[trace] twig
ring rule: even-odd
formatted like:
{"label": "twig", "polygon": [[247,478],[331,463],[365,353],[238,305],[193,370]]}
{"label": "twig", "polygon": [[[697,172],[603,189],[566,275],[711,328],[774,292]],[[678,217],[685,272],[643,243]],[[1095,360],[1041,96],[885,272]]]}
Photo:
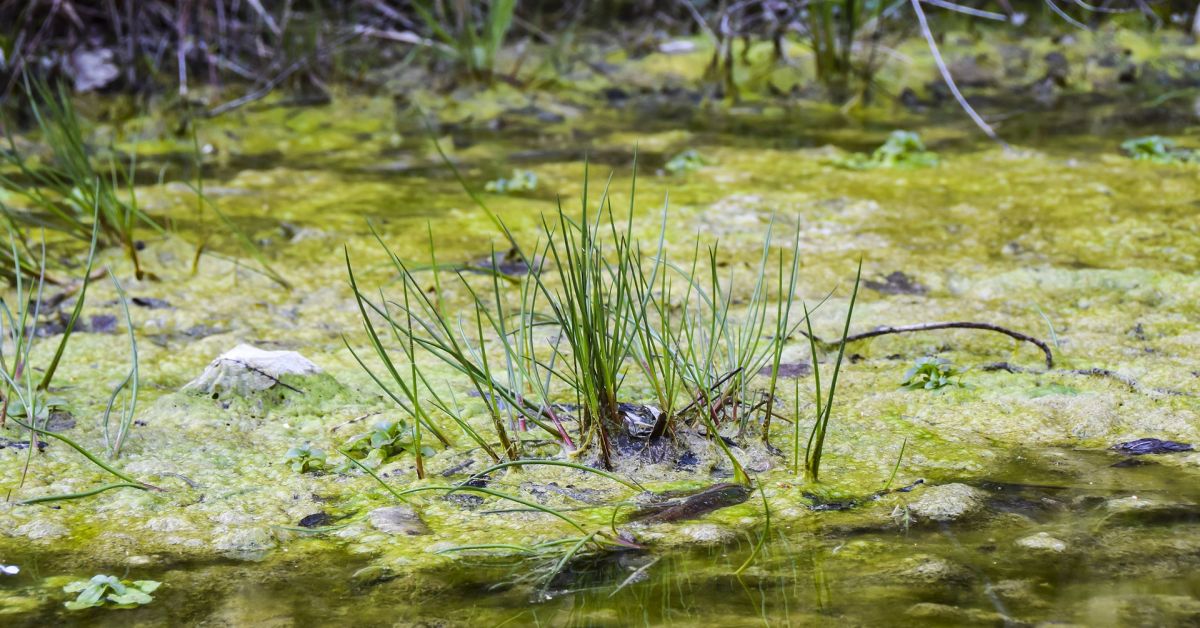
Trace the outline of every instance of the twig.
{"label": "twig", "polygon": [[1011,150],[1010,146],[996,134],[992,128],[973,108],[959,90],[944,60],[941,55],[929,26],[924,12],[921,6],[921,0],[909,0],[918,19],[920,29],[930,49],[933,58],[946,84],[959,104],[978,127],[990,138],[998,143],[1006,150]]}
{"label": "twig", "polygon": [[[1011,337],[1017,340],[1031,343],[1038,347],[1044,354],[1047,368],[1053,368],[1053,354],[1049,345],[1044,341],[1022,333],[989,323],[960,321],[958,322],[935,322],[901,326],[881,326],[869,331],[855,334],[846,337],[844,342],[848,343],[880,336],[892,334],[917,332],[944,329],[976,329],[997,332]],[[815,341],[827,347],[839,347],[842,342],[828,342],[816,337],[811,337]],[[810,337],[807,333],[797,330],[802,335]]]}
{"label": "twig", "polygon": [[1003,14],[974,8],[948,2],[944,0],[921,0],[924,2],[933,6],[964,14],[982,18],[1005,22],[1009,21],[1007,16]]}

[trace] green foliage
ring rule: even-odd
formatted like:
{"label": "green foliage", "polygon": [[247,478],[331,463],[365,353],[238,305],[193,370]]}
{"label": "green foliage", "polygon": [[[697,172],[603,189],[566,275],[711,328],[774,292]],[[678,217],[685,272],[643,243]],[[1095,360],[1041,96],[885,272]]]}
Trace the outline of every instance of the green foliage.
{"label": "green foliage", "polygon": [[[486,287],[458,272],[457,281],[473,303],[465,313],[444,311],[444,288],[432,244],[427,268],[433,272],[432,282],[412,276],[415,268],[388,251],[405,290],[402,304],[381,294],[377,301],[358,287],[348,258],[348,270],[365,331],[393,383],[386,384],[354,353],[361,365],[398,405],[424,428],[433,426],[421,405],[426,401],[455,422],[497,462],[500,456],[462,418],[457,401],[443,399],[416,366],[415,347],[463,375],[483,403],[506,458],[518,460],[521,441],[513,434],[537,427],[569,451],[598,446],[602,465],[611,465],[611,437],[626,428],[622,385],[635,370],[642,371],[659,407],[647,439],[667,436],[682,424],[702,424],[716,446],[729,457],[737,482],[750,481],[718,433],[729,422],[744,430],[753,422],[767,432],[772,405],[762,399],[774,395],[780,346],[797,324],[788,320],[798,269],[798,238],[789,252],[771,246],[770,231],[764,239],[762,259],[749,281],[734,275],[734,269],[722,264],[716,245],[704,250],[697,242],[689,265],[670,263],[664,251],[667,215],[665,206],[656,242],[646,251],[633,235],[636,177],[627,212],[613,209],[606,184],[597,204],[584,185],[581,215],[571,216],[562,208],[544,217],[539,239],[532,249],[523,249],[510,230],[454,170],[463,186],[498,228],[528,270],[514,292],[494,275]],[[384,319],[414,372],[401,377],[373,321]],[[767,391],[752,390],[752,383],[769,364]]]}
{"label": "green foliage", "polygon": [[928,151],[917,133],[907,131],[897,130],[892,132],[886,141],[869,155],[861,153],[855,153],[832,161],[833,165],[850,170],[866,170],[880,168],[924,168],[938,165],[939,161],[936,153]]}
{"label": "green foliage", "polygon": [[[102,418],[102,425],[105,443],[110,459],[119,457],[124,443],[132,428],[136,411],[140,379],[138,367],[138,356],[136,338],[126,293],[120,283],[110,271],[110,276],[115,286],[124,315],[131,348],[131,368],[125,379],[114,388]],[[122,401],[115,432],[110,429],[112,413],[118,398]],[[122,399],[122,392],[126,393]]]}
{"label": "green foliage", "polygon": [[967,370],[956,367],[949,359],[937,357],[923,357],[916,360],[915,364],[906,372],[901,387],[911,390],[936,390],[952,385],[962,387],[961,377]]}
{"label": "green foliage", "polygon": [[1173,140],[1160,136],[1155,135],[1131,139],[1121,143],[1121,149],[1132,159],[1138,161],[1146,161],[1159,164],[1173,164],[1200,163],[1200,151],[1178,148]]}
{"label": "green foliage", "polygon": [[[25,263],[14,239],[10,241],[10,256],[14,264],[14,290],[6,296],[0,296],[0,327],[3,341],[0,345],[0,388],[5,403],[0,408],[0,425],[5,425],[5,420],[28,432],[31,444],[40,436],[54,438],[75,450],[101,469],[121,479],[121,483],[106,485],[94,490],[66,495],[41,497],[25,503],[33,503],[85,497],[114,488],[128,487],[146,490],[156,488],[134,479],[106,462],[70,438],[49,429],[50,408],[64,405],[66,400],[49,396],[49,388],[84,306],[97,244],[98,226],[93,220],[91,245],[75,305],[49,362],[35,367],[31,362],[41,335],[38,326],[43,301],[45,253],[34,267],[39,269],[36,279],[28,282],[18,269]],[[29,447],[25,465],[28,470],[34,447]]]}
{"label": "green foliage", "polygon": [[68,610],[81,610],[95,607],[132,608],[150,603],[154,600],[150,594],[161,586],[160,582],[149,580],[130,581],[107,575],[97,575],[88,580],[75,581],[63,587],[65,593],[78,593],[77,599],[64,603]]}
{"label": "green foliage", "polygon": [[[0,211],[10,223],[57,229],[84,241],[91,239],[94,221],[98,226],[101,243],[118,244],[124,248],[133,263],[138,277],[142,276],[133,232],[140,226],[161,231],[161,227],[139,208],[132,183],[133,159],[127,167],[110,154],[100,167],[93,163],[91,151],[85,141],[82,123],[64,86],[53,89],[41,82],[26,86],[28,98],[43,141],[52,152],[47,163],[31,163],[22,153],[10,135],[8,151],[0,151],[0,160],[27,182],[18,183],[7,174],[0,174],[0,185],[22,201],[23,208],[15,208],[0,202]],[[127,199],[117,193],[122,187],[128,191]]]}
{"label": "green foliage", "polygon": [[347,441],[341,450],[369,468],[375,468],[390,458],[405,453],[415,454],[419,452],[423,457],[435,454],[431,447],[420,445],[415,429],[403,420],[377,422],[370,431],[354,437]]}
{"label": "green foliage", "polygon": [[297,473],[315,472],[325,470],[327,466],[325,451],[306,443],[300,446],[289,449],[284,456],[284,461]]}
{"label": "green foliage", "polygon": [[812,51],[817,79],[828,89],[834,100],[840,101],[866,94],[878,66],[879,48],[883,43],[888,2],[880,0],[844,0],[840,2],[810,2],[803,13],[806,28],[804,35]]}
{"label": "green foliage", "polygon": [[[810,354],[814,379],[814,402],[816,414],[805,451],[805,477],[808,481],[818,482],[823,449],[844,354],[850,325],[860,286],[862,265],[860,260],[855,282],[846,314],[841,341],[838,346],[838,353],[825,401],[822,403],[822,390],[818,357],[816,346],[816,337],[813,333],[808,305],[804,305],[805,321],[810,347]],[[798,453],[799,437],[799,414],[797,411],[795,438]]]}
{"label": "green foliage", "polygon": [[516,0],[489,0],[484,11],[482,2],[435,2],[432,7],[427,0],[415,0],[411,5],[425,26],[441,44],[436,50],[456,63],[468,77],[490,83],[495,77],[495,63],[497,54],[512,26]]}
{"label": "green foliage", "polygon": [[538,180],[537,175],[533,171],[527,170],[513,169],[511,179],[500,178],[486,183],[485,190],[491,192],[503,194],[518,192],[530,192],[536,190],[538,185]]}
{"label": "green foliage", "polygon": [[678,174],[696,171],[708,163],[695,149],[689,149],[677,154],[667,161],[664,167],[666,171],[674,174]]}

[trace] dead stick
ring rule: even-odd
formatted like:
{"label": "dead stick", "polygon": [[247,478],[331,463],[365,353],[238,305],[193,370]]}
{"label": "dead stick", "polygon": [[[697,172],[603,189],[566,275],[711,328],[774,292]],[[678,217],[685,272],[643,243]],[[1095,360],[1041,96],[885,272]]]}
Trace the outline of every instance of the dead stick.
{"label": "dead stick", "polygon": [[[1007,335],[1017,340],[1031,343],[1038,347],[1044,354],[1047,368],[1053,368],[1053,352],[1046,342],[1028,335],[990,323],[960,321],[958,322],[935,322],[901,326],[881,326],[869,331],[851,335],[846,338],[844,342],[849,343],[875,337],[892,334],[928,331],[943,329],[977,329],[991,331]],[[822,345],[836,347],[842,342],[827,342],[819,338],[812,338]],[[802,335],[809,337],[804,331],[798,331]]]}

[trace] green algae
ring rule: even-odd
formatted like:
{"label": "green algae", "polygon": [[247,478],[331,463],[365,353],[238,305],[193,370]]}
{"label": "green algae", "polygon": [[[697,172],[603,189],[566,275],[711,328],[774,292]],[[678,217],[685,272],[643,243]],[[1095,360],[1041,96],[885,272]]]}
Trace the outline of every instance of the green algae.
{"label": "green algae", "polygon": [[[394,279],[365,226],[367,216],[404,259],[422,259],[428,223],[444,262],[484,258],[501,237],[443,173],[412,167],[431,163],[419,133],[390,124],[390,103],[368,99],[316,110],[250,112],[206,131],[233,174],[210,187],[296,286],[290,293],[228,260],[205,258],[193,277],[190,245],[169,237],[150,239],[141,259],[164,281],[129,281],[129,294],[164,299],[171,309],[134,308],[145,403],[123,457],[128,470],[169,489],[165,494],[110,493],[57,509],[8,503],[0,507],[0,550],[27,575],[5,590],[5,608],[26,624],[60,620],[50,578],[129,568],[131,576],[167,582],[137,621],[291,622],[353,620],[369,625],[402,621],[595,623],[729,621],[845,618],[864,625],[896,620],[881,609],[899,609],[914,621],[990,622],[1000,617],[988,590],[1004,602],[1005,614],[1030,621],[1070,619],[1086,623],[1110,609],[1131,621],[1194,621],[1196,535],[1193,522],[1147,525],[1108,518],[1096,505],[1150,495],[1169,503],[1196,501],[1197,456],[1159,457],[1157,464],[1123,470],[1105,446],[1140,435],[1200,441],[1194,399],[1135,390],[1118,381],[1062,372],[971,371],[972,388],[920,396],[895,389],[914,357],[936,353],[970,368],[1004,360],[1036,370],[1040,357],[1027,347],[967,330],[887,337],[850,347],[825,456],[826,483],[805,486],[770,455],[739,448],[744,465],[764,464],[757,477],[772,510],[772,533],[739,585],[731,578],[764,532],[761,504],[751,500],[685,525],[658,524],[633,530],[659,560],[646,576],[608,597],[631,572],[626,567],[589,589],[572,581],[600,568],[568,570],[548,601],[526,607],[532,591],[518,577],[538,565],[504,556],[437,554],[439,549],[496,540],[529,546],[568,537],[570,528],[537,511],[484,514],[429,495],[412,499],[432,535],[402,538],[376,530],[363,515],[395,500],[365,475],[295,473],[283,460],[289,448],[306,441],[327,450],[393,412],[342,347],[341,335],[359,323],[336,251],[346,241],[372,285]],[[1073,138],[1014,156],[964,143],[961,127],[921,128],[945,159],[937,170],[845,172],[827,165],[827,150],[778,145],[768,133],[705,128],[643,134],[617,116],[596,111],[585,124],[592,146],[630,151],[633,144],[664,157],[696,144],[712,163],[686,177],[646,176],[638,180],[643,199],[672,198],[670,252],[687,255],[695,233],[719,238],[735,277],[751,279],[765,227],[773,219],[799,226],[805,258],[798,294],[813,302],[852,280],[853,261],[862,256],[868,278],[902,270],[929,289],[924,295],[862,293],[853,329],[934,320],[986,320],[1039,335],[1045,313],[1058,331],[1063,368],[1109,367],[1147,386],[1196,393],[1198,233],[1193,226],[1196,177],[1174,169],[1134,168],[1113,153],[1112,139]],[[301,351],[327,371],[322,379],[286,380],[305,394],[277,391],[259,398],[216,400],[175,392],[217,355],[241,341]],[[78,420],[70,436],[100,444],[99,412],[127,362],[126,340],[118,335],[76,335],[56,379]],[[1007,502],[987,504],[976,519],[943,530],[909,514],[927,488],[871,499],[846,512],[812,512],[807,491],[827,501],[863,499],[881,488],[896,467],[896,485],[969,483],[993,497],[1013,490],[1029,504],[1059,503],[1047,510]],[[538,164],[539,190],[529,196],[496,198],[495,208],[516,232],[528,237],[558,196],[578,196],[584,160],[572,155]],[[537,486],[571,486],[616,504],[635,492],[574,470],[538,468],[503,474],[499,487],[558,509],[590,506]],[[33,476],[13,498],[73,492],[104,480],[54,444],[33,458]],[[455,152],[473,182],[506,172],[508,154],[546,139],[483,137]],[[698,487],[728,469],[706,458],[698,473],[661,466],[636,469],[654,490]],[[144,207],[178,216],[184,230],[192,209],[181,189],[150,187],[138,191]],[[382,464],[380,475],[397,490],[446,484],[448,480],[417,482],[410,457]],[[489,464],[481,452],[439,449],[425,463],[436,474],[472,460],[474,471]],[[818,336],[833,337],[846,301],[837,295],[813,316]],[[842,125],[834,135],[843,149],[876,145],[883,131]],[[326,512],[346,526],[309,535],[290,530],[313,513]],[[23,451],[0,449],[4,492],[14,491]],[[113,288],[96,285],[87,314],[119,314]],[[610,525],[610,506],[570,512],[593,529]],[[1058,493],[988,488],[984,481],[1063,486]],[[768,112],[743,128],[789,129],[783,116]],[[480,400],[459,396],[469,419],[485,426]],[[1065,544],[1061,553],[1029,548],[1044,534]],[[788,343],[782,361],[808,361],[805,345]],[[462,598],[498,583],[512,583],[470,606]],[[246,135],[220,141],[219,126],[245,124]],[[103,257],[124,278],[131,270],[116,251]],[[638,233],[653,233],[656,216],[635,216]],[[234,155],[270,156],[280,159],[237,165]],[[461,289],[446,295],[451,307],[469,302]],[[463,106],[504,111],[496,101]],[[801,416],[812,416],[810,399],[801,399]],[[451,374],[429,364],[438,382]],[[489,501],[480,511],[508,509]]]}

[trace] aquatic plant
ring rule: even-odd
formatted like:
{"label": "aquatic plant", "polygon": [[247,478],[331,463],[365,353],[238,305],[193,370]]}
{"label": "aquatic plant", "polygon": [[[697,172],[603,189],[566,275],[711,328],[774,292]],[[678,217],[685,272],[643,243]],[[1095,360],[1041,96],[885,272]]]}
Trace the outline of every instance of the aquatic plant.
{"label": "aquatic plant", "polygon": [[82,610],[95,607],[103,607],[127,609],[151,603],[154,598],[150,595],[162,585],[159,581],[147,580],[128,581],[113,576],[100,574],[89,579],[72,582],[62,587],[65,593],[78,593],[77,599],[64,603],[68,610]]}
{"label": "aquatic plant", "polygon": [[[410,453],[416,456],[428,456],[434,453],[433,449],[421,445],[415,424],[411,426],[403,419],[379,421],[369,431],[354,437],[347,441],[339,450],[370,468],[376,468],[390,458],[405,453]],[[314,456],[309,450],[310,459]]]}
{"label": "aquatic plant", "polygon": [[674,174],[678,174],[690,172],[697,170],[708,164],[696,149],[688,149],[673,156],[665,163],[664,168],[667,172]]}
{"label": "aquatic plant", "polygon": [[1155,135],[1130,139],[1122,142],[1121,149],[1132,159],[1138,161],[1146,161],[1159,164],[1171,164],[1200,163],[1200,151],[1178,148],[1173,140],[1165,137]]}
{"label": "aquatic plant", "polygon": [[966,371],[954,365],[950,360],[939,357],[923,357],[917,359],[915,363],[905,374],[901,387],[911,390],[935,390],[953,385],[961,387],[966,386],[961,382],[961,377]]}
{"label": "aquatic plant", "polygon": [[528,192],[536,190],[538,185],[538,179],[536,173],[530,170],[514,169],[510,178],[500,178],[490,181],[485,184],[485,190],[491,192],[503,194],[517,192]]}
{"label": "aquatic plant", "polygon": [[[119,457],[124,443],[132,428],[137,406],[138,391],[140,380],[138,365],[137,342],[126,293],[120,283],[110,269],[109,273],[118,294],[118,301],[122,308],[129,338],[131,355],[131,365],[129,373],[113,390],[102,418],[102,428],[106,449],[111,460]],[[111,430],[110,421],[115,404],[121,397],[121,406],[115,433]],[[126,393],[122,399],[122,392]]]}
{"label": "aquatic plant", "polygon": [[[843,328],[842,340],[838,345],[838,353],[824,404],[822,404],[822,390],[818,357],[816,345],[816,337],[813,333],[808,308],[804,304],[805,322],[807,327],[814,381],[814,402],[816,414],[805,451],[805,479],[812,482],[818,482],[821,461],[839,375],[849,335],[849,328],[861,280],[862,265],[860,261]],[[799,417],[797,414],[795,439],[797,448],[799,443]]]}
{"label": "aquatic plant", "polygon": [[[720,433],[723,425],[736,424],[740,436],[752,425],[762,425],[764,440],[771,424],[781,345],[799,324],[789,321],[793,291],[797,283],[799,238],[773,261],[769,228],[751,294],[733,313],[735,275],[723,277],[718,248],[712,245],[703,254],[698,240],[689,266],[669,263],[664,252],[667,213],[664,207],[654,253],[645,253],[632,232],[637,177],[635,164],[628,212],[619,218],[610,205],[607,183],[594,206],[589,197],[586,172],[580,219],[570,218],[560,204],[556,214],[543,218],[540,237],[530,254],[520,246],[510,230],[453,169],[463,187],[499,229],[529,272],[519,280],[516,298],[507,295],[495,273],[485,290],[472,283],[462,268],[454,272],[470,300],[470,309],[455,322],[441,309],[444,297],[439,265],[431,243],[429,263],[419,267],[433,271],[432,291],[414,277],[414,267],[387,251],[405,289],[404,304],[368,298],[358,287],[347,253],[347,269],[369,340],[403,394],[387,393],[412,417],[423,397],[457,423],[497,461],[498,455],[462,418],[457,402],[448,405],[416,365],[415,346],[467,377],[473,392],[483,403],[503,452],[512,461],[520,457],[521,433],[536,428],[554,439],[573,455],[598,447],[601,466],[612,468],[612,440],[618,433],[649,440],[672,434],[682,426],[699,425],[728,460],[738,483],[751,482]],[[403,348],[413,373],[400,379],[371,319],[381,317]],[[654,391],[657,407],[626,402],[620,391],[632,367],[640,370]],[[552,385],[562,385],[574,404],[562,404]],[[754,392],[755,377],[766,374],[768,390]],[[775,295],[766,280],[773,266],[779,274]],[[469,337],[462,323],[474,322]]]}
{"label": "aquatic plant", "polygon": [[323,450],[312,446],[309,442],[305,444],[291,448],[285,453],[284,462],[290,466],[296,473],[304,473],[322,471],[327,467],[326,454]]}
{"label": "aquatic plant", "polygon": [[917,133],[897,129],[891,133],[886,141],[870,154],[856,153],[832,160],[833,165],[843,168],[855,170],[866,170],[878,168],[920,168],[936,166],[939,162],[937,154],[927,150]]}

